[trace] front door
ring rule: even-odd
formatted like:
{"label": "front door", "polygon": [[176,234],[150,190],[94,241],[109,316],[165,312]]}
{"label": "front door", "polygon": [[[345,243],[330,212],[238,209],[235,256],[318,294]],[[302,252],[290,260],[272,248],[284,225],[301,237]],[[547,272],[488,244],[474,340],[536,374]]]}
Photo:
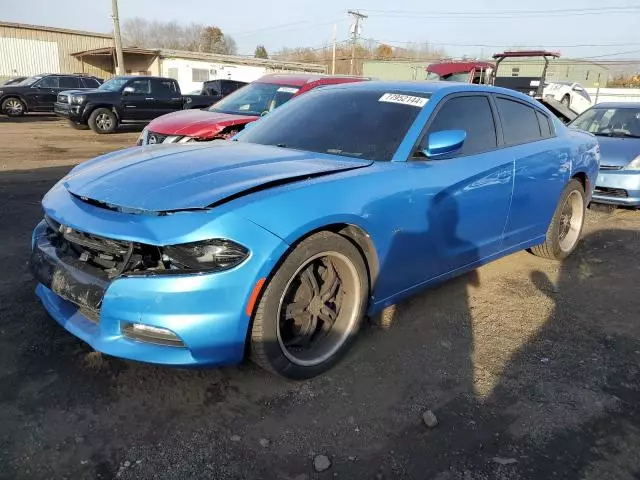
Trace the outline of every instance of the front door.
{"label": "front door", "polygon": [[406,183],[411,189],[411,200],[402,216],[407,221],[401,228],[389,256],[402,265],[397,275],[379,278],[382,294],[402,291],[424,283],[453,275],[456,271],[489,258],[500,251],[505,224],[508,218],[513,187],[514,158],[499,151],[497,120],[489,95],[453,95],[442,100],[426,129],[416,153],[426,148],[430,134],[447,130],[465,130],[466,138],[461,150],[448,158],[430,159],[418,153],[405,164]]}
{"label": "front door", "polygon": [[133,92],[127,93],[123,92],[122,103],[122,111],[121,116],[122,120],[132,122],[140,122],[149,120],[153,118],[151,113],[155,107],[155,99],[152,95],[150,81],[149,79],[136,79],[128,82],[124,88],[133,87]]}

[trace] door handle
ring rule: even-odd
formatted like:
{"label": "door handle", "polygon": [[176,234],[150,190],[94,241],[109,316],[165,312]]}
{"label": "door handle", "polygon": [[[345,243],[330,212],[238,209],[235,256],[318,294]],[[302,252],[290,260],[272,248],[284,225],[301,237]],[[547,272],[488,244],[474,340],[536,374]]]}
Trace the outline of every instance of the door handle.
{"label": "door handle", "polygon": [[151,97],[146,97],[145,100],[155,100],[155,98]]}

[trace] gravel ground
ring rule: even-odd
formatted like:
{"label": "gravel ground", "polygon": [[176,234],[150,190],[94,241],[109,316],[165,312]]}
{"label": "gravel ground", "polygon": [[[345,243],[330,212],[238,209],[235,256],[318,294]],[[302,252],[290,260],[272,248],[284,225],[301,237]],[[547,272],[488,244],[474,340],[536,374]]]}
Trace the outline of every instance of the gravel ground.
{"label": "gravel ground", "polygon": [[137,132],[105,136],[73,130],[54,117],[40,116],[15,120],[0,116],[0,244],[3,267],[0,286],[0,479],[104,479],[247,478],[297,480],[316,478],[473,480],[506,479],[640,479],[640,299],[640,213],[619,210],[612,214],[589,212],[583,246],[563,264],[541,260],[522,251],[422,294],[399,306],[395,325],[389,330],[366,328],[349,356],[327,375],[305,382],[289,382],[265,373],[250,364],[225,369],[183,370],[156,367],[102,356],[63,330],[46,314],[33,294],[34,283],[26,268],[31,227],[41,218],[39,199],[73,164],[95,155],[134,143]]}

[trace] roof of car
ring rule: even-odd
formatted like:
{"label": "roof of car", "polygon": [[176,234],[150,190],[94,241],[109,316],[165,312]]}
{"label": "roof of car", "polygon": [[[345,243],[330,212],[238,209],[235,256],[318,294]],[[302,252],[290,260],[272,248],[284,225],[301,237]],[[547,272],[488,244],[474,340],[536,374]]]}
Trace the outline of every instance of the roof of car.
{"label": "roof of car", "polygon": [[356,78],[360,79],[364,79],[364,77],[358,77],[339,75],[333,76],[318,74],[304,74],[272,74],[266,75],[257,80],[259,83],[282,84],[292,86],[301,87],[309,83],[329,78],[339,78],[352,79]]}
{"label": "roof of car", "polygon": [[121,75],[123,76],[112,77],[115,78],[121,78],[129,80],[136,79],[140,80],[149,79],[151,79],[172,80],[173,82],[174,79],[166,77],[162,77],[150,75]]}
{"label": "roof of car", "polygon": [[640,109],[640,102],[602,102],[597,104],[592,108],[613,108],[618,109],[631,108]]}

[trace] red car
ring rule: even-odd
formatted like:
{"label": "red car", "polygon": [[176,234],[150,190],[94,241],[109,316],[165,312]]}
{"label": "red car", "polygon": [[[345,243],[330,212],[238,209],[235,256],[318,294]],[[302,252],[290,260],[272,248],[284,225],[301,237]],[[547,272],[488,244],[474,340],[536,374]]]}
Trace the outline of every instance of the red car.
{"label": "red car", "polygon": [[368,79],[362,77],[330,76],[315,74],[269,74],[234,92],[210,107],[200,110],[183,110],[164,115],[153,120],[143,131],[138,140],[137,145],[168,143],[185,143],[195,141],[206,141],[229,138],[244,128],[245,125],[254,121],[293,98],[318,87],[335,84],[363,81]]}

